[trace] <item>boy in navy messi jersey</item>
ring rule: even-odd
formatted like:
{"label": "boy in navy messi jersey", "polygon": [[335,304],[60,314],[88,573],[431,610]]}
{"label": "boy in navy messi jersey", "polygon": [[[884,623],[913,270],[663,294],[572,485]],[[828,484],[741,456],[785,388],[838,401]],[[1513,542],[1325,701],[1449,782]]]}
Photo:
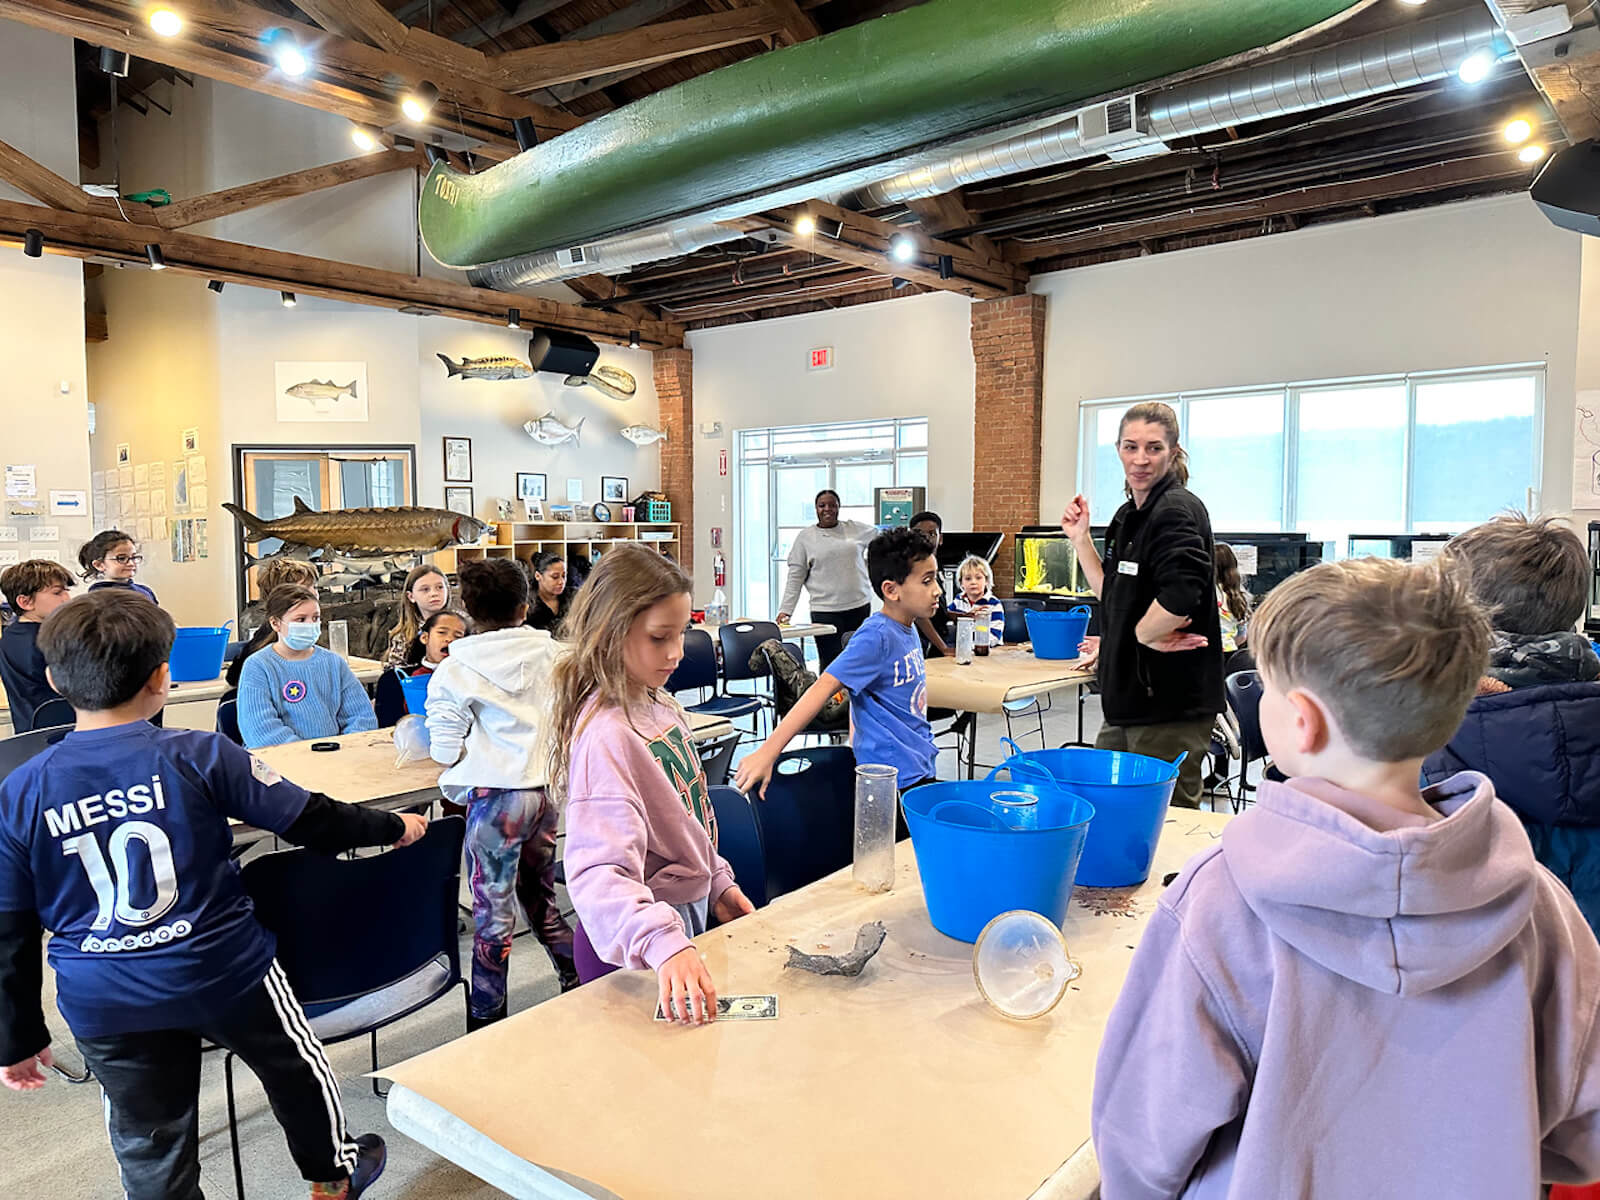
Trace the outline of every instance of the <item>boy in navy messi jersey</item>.
{"label": "boy in navy messi jersey", "polygon": [[0,1082],[21,1092],[42,1086],[51,1058],[41,1004],[40,933],[48,929],[60,1010],[105,1094],[108,1130],[130,1200],[193,1200],[200,1197],[197,1111],[202,1037],[235,1051],[260,1078],[314,1198],[359,1196],[384,1168],[385,1146],[378,1136],[348,1137],[336,1080],[274,957],[275,939],[257,921],[230,855],[230,817],[322,852],[415,841],[427,828],[423,817],[369,811],[302,790],[220,735],[150,726],[166,699],[174,624],[166,612],[123,590],[101,590],[65,604],[39,636],[52,683],[77,711],[77,729],[12,772],[0,785]]}

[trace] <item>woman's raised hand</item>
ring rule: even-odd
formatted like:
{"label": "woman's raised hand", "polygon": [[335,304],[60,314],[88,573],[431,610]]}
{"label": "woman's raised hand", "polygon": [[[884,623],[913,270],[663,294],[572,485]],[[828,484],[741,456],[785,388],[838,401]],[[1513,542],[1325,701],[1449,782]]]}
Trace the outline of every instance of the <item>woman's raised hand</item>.
{"label": "woman's raised hand", "polygon": [[1089,535],[1091,522],[1089,504],[1085,497],[1080,494],[1067,504],[1062,519],[1062,530],[1072,539]]}

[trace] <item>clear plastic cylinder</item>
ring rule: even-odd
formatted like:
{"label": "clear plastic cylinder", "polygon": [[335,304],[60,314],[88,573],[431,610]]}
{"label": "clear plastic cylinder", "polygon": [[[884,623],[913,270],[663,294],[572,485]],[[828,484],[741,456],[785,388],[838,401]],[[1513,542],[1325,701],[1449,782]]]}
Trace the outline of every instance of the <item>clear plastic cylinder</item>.
{"label": "clear plastic cylinder", "polygon": [[973,663],[975,639],[975,623],[971,618],[963,617],[956,621],[956,631],[955,660],[958,665],[968,665]]}
{"label": "clear plastic cylinder", "polygon": [[856,768],[853,879],[863,890],[876,893],[887,892],[893,886],[895,869],[894,852],[898,796],[897,769],[891,766],[874,764],[860,764]]}

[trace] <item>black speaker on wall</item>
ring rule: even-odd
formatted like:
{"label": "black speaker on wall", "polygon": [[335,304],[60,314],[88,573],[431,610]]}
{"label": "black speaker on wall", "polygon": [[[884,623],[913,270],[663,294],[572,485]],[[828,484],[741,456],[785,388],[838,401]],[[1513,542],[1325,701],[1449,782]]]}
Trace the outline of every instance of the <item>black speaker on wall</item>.
{"label": "black speaker on wall", "polygon": [[598,359],[598,345],[585,336],[559,330],[539,328],[535,331],[529,342],[529,362],[535,370],[582,376],[589,374]]}
{"label": "black speaker on wall", "polygon": [[1552,156],[1538,174],[1530,189],[1531,197],[1548,218],[1559,227],[1594,236],[1600,236],[1600,141],[1590,139],[1565,149]]}

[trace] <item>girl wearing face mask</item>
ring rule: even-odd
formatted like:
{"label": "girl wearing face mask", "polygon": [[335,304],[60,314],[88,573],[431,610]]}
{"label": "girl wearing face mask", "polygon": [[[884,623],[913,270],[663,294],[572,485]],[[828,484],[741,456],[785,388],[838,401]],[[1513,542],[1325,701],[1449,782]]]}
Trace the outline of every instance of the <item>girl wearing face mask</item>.
{"label": "girl wearing face mask", "polygon": [[321,633],[320,609],[315,591],[301,585],[286,585],[275,588],[266,598],[265,613],[276,639],[270,647],[248,659],[241,673],[238,697],[238,719],[245,746],[253,748],[377,729],[377,720],[366,693],[342,658],[316,645]]}

